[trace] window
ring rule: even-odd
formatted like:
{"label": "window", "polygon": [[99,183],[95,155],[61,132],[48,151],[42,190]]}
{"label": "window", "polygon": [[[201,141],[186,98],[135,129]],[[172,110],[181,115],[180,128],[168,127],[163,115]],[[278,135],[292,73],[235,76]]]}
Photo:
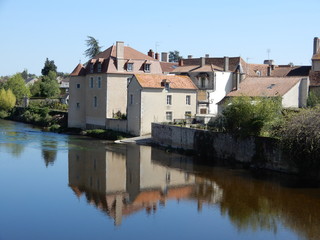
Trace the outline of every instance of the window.
{"label": "window", "polygon": [[98,88],[101,88],[101,77],[98,77]]}
{"label": "window", "polygon": [[205,77],[201,77],[201,88],[205,88],[205,84],[206,78]]}
{"label": "window", "polygon": [[152,64],[146,64],[148,63],[144,64],[144,71],[146,72],[150,72],[150,67],[151,69],[150,65]]}
{"label": "window", "polygon": [[96,95],[93,99],[93,103],[94,107],[97,107],[97,99]]}
{"label": "window", "polygon": [[186,111],[185,113],[185,117],[186,119],[190,119],[191,117],[191,111]]}
{"label": "window", "polygon": [[167,105],[172,105],[172,96],[171,95],[167,95]]}
{"label": "window", "polygon": [[99,61],[98,66],[98,70],[97,70],[100,74],[101,70],[101,67],[102,65]]}
{"label": "window", "polygon": [[94,64],[92,62],[90,65],[90,73],[93,73],[94,68]]}
{"label": "window", "polygon": [[186,105],[191,105],[191,97],[192,96],[188,95],[186,97]]}
{"label": "window", "polygon": [[201,108],[200,110],[200,114],[207,114],[207,109],[205,108]]}
{"label": "window", "polygon": [[168,121],[172,121],[172,112],[166,112],[166,120]]}
{"label": "window", "polygon": [[128,63],[127,66],[127,71],[133,71],[133,63]]}
{"label": "window", "polygon": [[79,83],[76,85],[78,89],[79,87],[80,89],[80,84]]}
{"label": "window", "polygon": [[130,94],[130,104],[133,104],[133,94]]}
{"label": "window", "polygon": [[76,108],[79,109],[80,107],[80,103],[78,101],[76,104]]}
{"label": "window", "polygon": [[94,80],[92,76],[90,79],[90,84],[89,82],[90,88],[93,88],[94,84]]}

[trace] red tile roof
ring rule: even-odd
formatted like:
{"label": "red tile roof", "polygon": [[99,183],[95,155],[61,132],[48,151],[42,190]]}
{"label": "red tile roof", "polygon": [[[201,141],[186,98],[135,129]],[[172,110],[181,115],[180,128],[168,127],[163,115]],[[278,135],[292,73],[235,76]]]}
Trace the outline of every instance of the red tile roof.
{"label": "red tile roof", "polygon": [[148,75],[144,74],[135,74],[135,76],[142,88],[164,88],[164,86],[160,84],[164,81],[169,82],[170,82],[170,88],[173,89],[187,89],[196,90],[197,88],[196,86],[188,76],[174,75],[160,75],[152,74]]}
{"label": "red tile roof", "polygon": [[278,96],[282,96],[286,93],[302,79],[301,77],[247,77],[244,81],[240,83],[240,89],[235,91],[230,92],[227,96],[263,96],[267,97]]}
{"label": "red tile roof", "polygon": [[85,69],[83,65],[82,64],[78,64],[75,69],[74,69],[70,75],[71,76],[84,76],[85,74]]}
{"label": "red tile roof", "polygon": [[172,62],[160,62],[162,70],[162,72],[169,73],[174,71],[174,70],[178,65],[178,63]]}

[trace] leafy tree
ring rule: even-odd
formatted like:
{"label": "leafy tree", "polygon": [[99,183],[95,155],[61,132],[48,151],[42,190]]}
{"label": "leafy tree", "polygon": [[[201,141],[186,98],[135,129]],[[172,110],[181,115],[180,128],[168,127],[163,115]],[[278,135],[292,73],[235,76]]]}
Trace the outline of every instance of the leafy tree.
{"label": "leafy tree", "polygon": [[1,90],[0,88],[0,110],[2,110],[6,111],[10,110],[15,106],[16,102],[16,98],[11,89],[6,90],[2,88]]}
{"label": "leafy tree", "polygon": [[310,90],[309,95],[307,101],[307,106],[310,107],[315,107],[315,106],[320,104],[320,94],[319,92],[311,91]]}
{"label": "leafy tree", "polygon": [[28,87],[27,87],[23,78],[20,73],[18,73],[9,78],[7,82],[5,82],[4,87],[6,90],[11,89],[13,93],[16,97],[18,104],[25,96],[29,97],[30,95],[30,91]]}
{"label": "leafy tree", "polygon": [[174,51],[170,51],[169,54],[169,62],[177,62],[183,57],[179,55],[179,51],[175,50]]}
{"label": "leafy tree", "polygon": [[43,76],[47,76],[48,75],[50,71],[57,72],[57,68],[53,60],[49,60],[47,57],[44,65],[44,67],[41,72]]}
{"label": "leafy tree", "polygon": [[86,44],[88,48],[85,52],[84,55],[87,57],[92,58],[101,52],[101,46],[99,46],[99,42],[95,38],[91,36],[86,36],[89,38],[86,40]]}
{"label": "leafy tree", "polygon": [[35,97],[40,97],[41,95],[41,80],[40,80],[38,81],[37,81],[30,86],[30,91],[32,96]]}
{"label": "leafy tree", "polygon": [[281,103],[280,99],[276,98],[254,98],[244,96],[240,97],[235,97],[228,101],[220,119],[219,118],[220,129],[223,129],[228,132],[232,132],[238,134],[242,136],[255,135],[257,136],[262,134],[266,135],[274,122],[282,117],[281,112]]}
{"label": "leafy tree", "polygon": [[24,70],[21,74],[22,78],[25,80],[27,80],[28,76],[28,71],[29,70],[25,69]]}
{"label": "leafy tree", "polygon": [[60,90],[59,85],[57,81],[57,76],[56,72],[50,70],[47,76],[43,76],[40,86],[40,90],[41,96],[46,97],[55,97],[59,95],[60,94]]}

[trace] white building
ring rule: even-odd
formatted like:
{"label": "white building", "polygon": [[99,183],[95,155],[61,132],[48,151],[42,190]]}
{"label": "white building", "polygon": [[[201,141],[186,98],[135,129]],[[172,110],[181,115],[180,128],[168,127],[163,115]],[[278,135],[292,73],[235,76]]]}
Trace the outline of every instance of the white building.
{"label": "white building", "polygon": [[135,74],[128,87],[127,120],[128,128],[128,132],[134,135],[143,135],[151,133],[151,122],[172,122],[187,119],[193,117],[196,113],[197,92],[197,88],[190,78],[186,76],[170,75],[157,75]]}

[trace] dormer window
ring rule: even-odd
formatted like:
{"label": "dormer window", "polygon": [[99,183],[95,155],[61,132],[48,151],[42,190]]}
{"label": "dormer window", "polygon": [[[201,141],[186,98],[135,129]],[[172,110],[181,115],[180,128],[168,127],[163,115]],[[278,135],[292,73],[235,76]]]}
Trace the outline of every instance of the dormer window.
{"label": "dormer window", "polygon": [[94,64],[92,62],[90,65],[90,73],[93,73],[94,68]]}
{"label": "dormer window", "polygon": [[144,71],[146,72],[150,72],[151,66],[151,64],[149,63],[145,63],[144,66]]}
{"label": "dormer window", "polygon": [[133,71],[133,63],[127,63],[127,71]]}
{"label": "dormer window", "polygon": [[161,86],[165,88],[166,91],[169,91],[170,87],[170,83],[171,82],[167,81],[167,79],[163,79],[161,82]]}
{"label": "dormer window", "polygon": [[97,68],[98,73],[100,73],[102,68],[102,65],[100,61],[98,64],[98,70]]}

